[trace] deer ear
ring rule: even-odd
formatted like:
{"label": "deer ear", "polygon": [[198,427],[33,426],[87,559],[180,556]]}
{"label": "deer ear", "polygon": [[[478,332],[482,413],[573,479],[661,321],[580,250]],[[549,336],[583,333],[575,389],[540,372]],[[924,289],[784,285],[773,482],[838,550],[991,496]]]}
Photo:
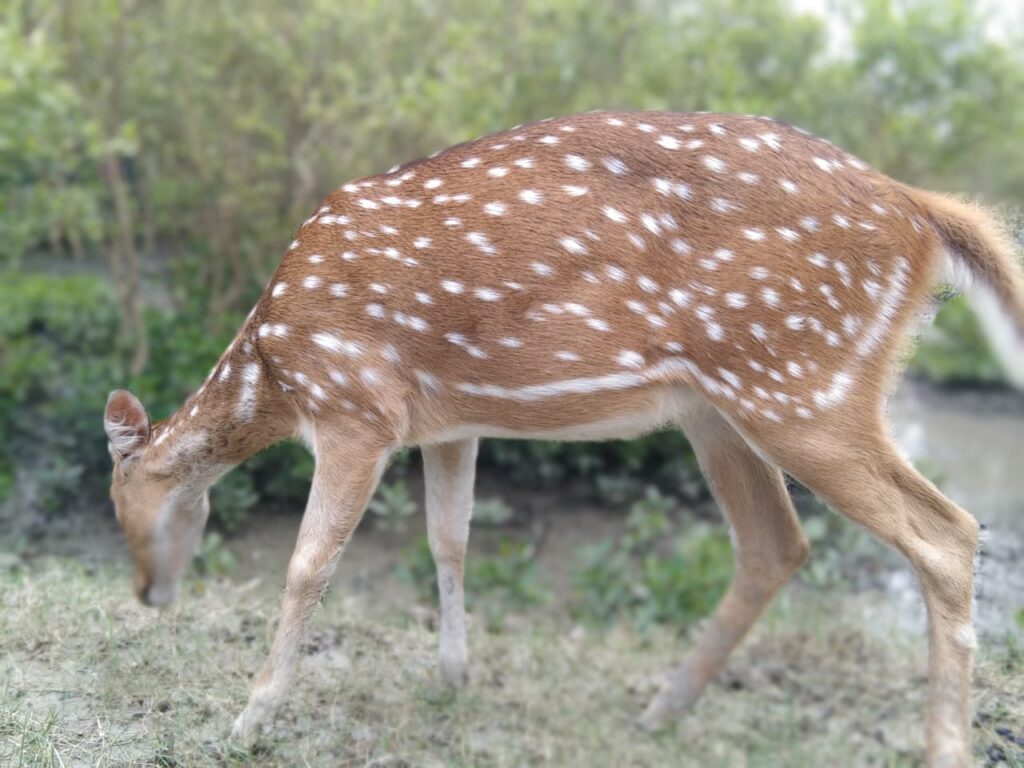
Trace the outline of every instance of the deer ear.
{"label": "deer ear", "polygon": [[148,443],[150,435],[150,423],[149,418],[141,402],[132,394],[126,390],[115,390],[109,394],[104,417],[104,426],[112,455],[124,459],[136,453]]}

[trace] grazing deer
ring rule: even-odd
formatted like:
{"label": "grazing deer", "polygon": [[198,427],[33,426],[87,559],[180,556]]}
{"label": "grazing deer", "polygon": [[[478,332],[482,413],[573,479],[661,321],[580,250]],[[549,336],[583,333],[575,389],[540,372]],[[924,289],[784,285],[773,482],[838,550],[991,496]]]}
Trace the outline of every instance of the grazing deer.
{"label": "grazing deer", "polygon": [[970,764],[969,695],[973,650],[972,571],[979,526],[910,466],[887,438],[882,409],[905,338],[950,266],[963,267],[984,285],[1024,332],[1024,279],[994,221],[981,210],[889,179],[822,139],[770,119],[740,115],[595,112],[517,127],[341,187],[303,224],[267,289],[205,382],[171,418],[152,426],[142,404],[126,390],[111,393],[104,420],[114,462],[112,496],[135,561],[135,589],[143,603],[158,605],[172,601],[208,514],[207,488],[230,468],[277,440],[298,436],[317,458],[312,487],[288,571],[278,632],[233,735],[248,742],[279,708],[293,676],[302,629],[373,492],[390,453],[403,446],[421,447],[426,475],[428,532],[440,589],[440,671],[452,684],[466,681],[466,634],[462,583],[479,437],[612,440],[677,425],[685,431],[734,534],[736,565],[733,583],[692,650],[641,718],[651,728],[690,708],[775,593],[808,557],[808,545],[784,485],[784,471],[909,558],[920,580],[930,619],[928,753],[932,766]]}

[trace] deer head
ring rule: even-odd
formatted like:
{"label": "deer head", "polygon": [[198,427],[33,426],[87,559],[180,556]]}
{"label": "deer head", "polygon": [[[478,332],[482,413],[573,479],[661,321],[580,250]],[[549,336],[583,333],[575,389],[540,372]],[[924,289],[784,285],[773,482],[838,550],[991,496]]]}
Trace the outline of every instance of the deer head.
{"label": "deer head", "polygon": [[140,401],[128,391],[118,390],[110,394],[105,410],[104,425],[113,462],[111,493],[116,515],[128,542],[134,564],[134,589],[140,601],[147,605],[163,606],[173,602],[208,516],[209,506],[206,485],[194,481],[178,454],[157,448],[151,440],[152,431],[149,418]]}

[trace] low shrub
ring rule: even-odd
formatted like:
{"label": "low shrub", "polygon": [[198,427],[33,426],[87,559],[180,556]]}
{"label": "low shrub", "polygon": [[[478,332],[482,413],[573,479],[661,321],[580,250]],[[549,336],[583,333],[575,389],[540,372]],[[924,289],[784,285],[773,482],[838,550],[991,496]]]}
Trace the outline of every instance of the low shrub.
{"label": "low shrub", "polygon": [[615,504],[633,497],[643,489],[629,479],[641,474],[650,481],[671,484],[692,473],[696,463],[690,446],[679,430],[667,430],[638,440],[585,443],[538,441],[490,440],[482,442],[480,453],[481,464],[498,469],[516,484],[545,487],[555,487],[571,479],[586,479],[594,484],[595,496]]}
{"label": "low shrub", "polygon": [[[14,273],[0,277],[0,387],[0,502],[11,493],[19,465],[33,487],[21,494],[33,508],[15,511],[14,530],[37,513],[53,516],[78,508],[105,504],[110,468],[101,416],[109,390],[127,386],[139,396],[155,420],[172,413],[204,376],[228,344],[242,316],[227,319],[224,332],[211,332],[196,313],[148,312],[146,318],[151,344],[150,362],[143,374],[132,378],[127,371],[128,352],[119,345],[117,307],[108,284],[98,278],[78,276],[63,277]],[[283,444],[256,457],[223,479],[213,490],[213,523],[231,529],[241,523],[258,502],[302,503],[312,472],[312,461],[300,446]]]}
{"label": "low shrub", "polygon": [[405,530],[409,521],[417,512],[419,507],[416,501],[411,498],[404,479],[398,479],[391,482],[381,482],[376,490],[375,496],[369,503],[368,510],[378,526],[387,530],[399,532]]}
{"label": "low shrub", "polygon": [[1000,383],[1005,378],[998,360],[991,353],[988,343],[978,322],[965,297],[957,296],[949,301],[941,308],[932,324],[923,330],[918,348],[908,363],[908,370],[932,381],[955,385]]}
{"label": "low shrub", "polygon": [[[551,591],[540,582],[536,571],[534,542],[506,536],[499,542],[496,550],[490,553],[470,552],[467,556],[464,575],[466,602],[468,609],[482,611],[489,629],[500,628],[504,614],[509,611],[516,611],[547,602],[551,596]],[[435,604],[438,598],[435,566],[427,538],[423,536],[407,550],[397,570],[398,577],[411,587],[420,601]]]}
{"label": "low shrub", "polygon": [[709,614],[727,588],[732,572],[732,553],[728,537],[719,529],[697,521],[673,520],[676,502],[650,487],[644,498],[634,503],[627,518],[625,532],[617,539],[606,539],[581,551],[572,577],[576,592],[574,611],[579,618],[591,624],[603,625],[627,618],[642,629],[658,623],[684,626]]}
{"label": "low shrub", "polygon": [[123,376],[124,367],[115,353],[118,318],[110,291],[102,281],[80,277],[57,278],[14,273],[0,276],[0,385],[0,475],[0,491],[11,492],[16,465],[30,467],[38,487],[30,496],[43,511],[56,512],[83,495],[94,497],[103,484],[97,481],[109,463],[101,427],[101,412],[111,382]]}

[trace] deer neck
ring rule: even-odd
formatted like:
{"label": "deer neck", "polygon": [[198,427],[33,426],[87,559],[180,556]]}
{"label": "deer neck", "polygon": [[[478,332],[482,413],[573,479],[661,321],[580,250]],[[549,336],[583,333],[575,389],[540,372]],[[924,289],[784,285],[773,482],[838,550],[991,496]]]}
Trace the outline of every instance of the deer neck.
{"label": "deer neck", "polygon": [[210,372],[206,380],[172,416],[155,425],[150,445],[150,457],[156,464],[188,485],[204,489],[229,470],[272,444],[295,434],[295,415],[283,398],[283,389],[273,377],[256,348],[256,334],[247,323]]}

